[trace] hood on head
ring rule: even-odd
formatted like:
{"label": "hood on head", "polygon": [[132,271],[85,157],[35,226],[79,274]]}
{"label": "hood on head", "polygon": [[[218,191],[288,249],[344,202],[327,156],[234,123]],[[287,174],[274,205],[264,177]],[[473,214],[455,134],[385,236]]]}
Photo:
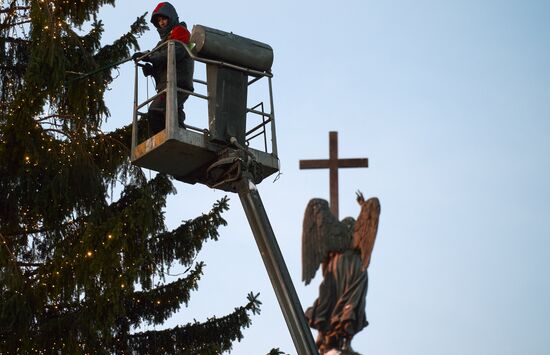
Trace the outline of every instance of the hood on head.
{"label": "hood on head", "polygon": [[166,16],[169,20],[169,26],[170,28],[177,24],[179,20],[177,12],[173,5],[168,2],[160,2],[156,7],[153,12],[150,20],[153,25],[158,28],[157,20],[156,17],[160,15],[161,16]]}

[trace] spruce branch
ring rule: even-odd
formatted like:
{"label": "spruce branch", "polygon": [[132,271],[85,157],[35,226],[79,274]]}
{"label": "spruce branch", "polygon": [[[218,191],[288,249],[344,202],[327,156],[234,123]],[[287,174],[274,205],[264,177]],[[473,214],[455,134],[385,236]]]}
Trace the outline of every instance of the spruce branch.
{"label": "spruce branch", "polygon": [[14,6],[12,7],[6,8],[2,8],[0,9],[0,13],[12,13],[16,11],[25,11],[30,10],[30,7],[28,6]]}
{"label": "spruce branch", "polygon": [[15,255],[10,248],[7,240],[1,232],[0,233],[0,238],[3,246],[7,252],[8,253],[10,262],[12,262],[16,267],[17,265],[17,259]]}
{"label": "spruce branch", "polygon": [[223,352],[232,350],[232,341],[239,341],[243,338],[242,329],[250,326],[251,320],[249,313],[258,314],[260,302],[257,295],[250,293],[247,297],[249,301],[246,305],[236,308],[232,314],[219,318],[213,317],[202,323],[195,321],[180,327],[180,326],[171,329],[156,331],[149,331],[132,334],[129,339],[130,351],[136,351],[139,353],[150,353],[157,352],[169,354],[178,354],[182,353],[197,354],[219,354]]}
{"label": "spruce branch", "polygon": [[21,262],[17,262],[17,265],[20,267],[39,267],[45,265],[42,263],[31,263]]}
{"label": "spruce branch", "polygon": [[0,24],[0,31],[3,30],[14,27],[20,26],[32,22],[31,20],[25,20],[21,21],[12,23],[6,23]]}
{"label": "spruce branch", "polygon": [[39,117],[35,118],[35,121],[40,122],[41,122],[54,118],[68,120],[72,120],[76,121],[81,119],[81,118],[75,115],[69,114],[52,114],[47,116]]}
{"label": "spruce branch", "polygon": [[171,315],[178,310],[183,303],[187,306],[190,299],[190,292],[198,289],[198,281],[203,273],[204,263],[198,263],[195,268],[187,277],[179,279],[177,281],[160,286],[147,291],[135,292],[132,296],[126,303],[126,313],[130,324],[136,327],[144,321],[148,324],[161,324]]}

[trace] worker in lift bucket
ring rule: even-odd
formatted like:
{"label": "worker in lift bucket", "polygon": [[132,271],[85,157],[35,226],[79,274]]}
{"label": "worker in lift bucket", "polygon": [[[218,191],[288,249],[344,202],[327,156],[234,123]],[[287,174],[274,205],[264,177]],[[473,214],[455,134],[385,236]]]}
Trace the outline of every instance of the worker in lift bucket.
{"label": "worker in lift bucket", "polygon": [[[185,22],[179,22],[179,17],[173,5],[168,2],[162,2],[157,5],[152,14],[151,19],[151,23],[156,27],[161,39],[157,46],[169,40],[177,40],[187,44],[189,43],[190,35]],[[142,69],[145,76],[153,76],[155,83],[157,92],[164,90],[167,85],[167,45],[158,50],[153,52],[141,60],[148,62]],[[182,44],[176,42],[175,50],[176,54],[176,79],[177,87],[193,92],[193,79],[194,63],[187,51]],[[166,94],[162,94],[151,102],[147,114],[150,130],[152,134],[156,134],[165,128],[166,99]],[[189,95],[178,91],[177,95],[178,123],[180,127],[184,128],[185,114],[183,110],[183,105]],[[136,60],[147,53],[139,52],[133,55],[133,59]]]}

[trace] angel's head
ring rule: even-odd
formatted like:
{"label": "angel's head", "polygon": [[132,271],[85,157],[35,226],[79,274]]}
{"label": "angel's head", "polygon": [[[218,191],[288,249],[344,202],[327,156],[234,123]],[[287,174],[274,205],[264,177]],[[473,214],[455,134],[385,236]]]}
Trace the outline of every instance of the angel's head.
{"label": "angel's head", "polygon": [[355,223],[355,219],[352,217],[345,217],[341,222],[345,225],[351,235],[353,232]]}

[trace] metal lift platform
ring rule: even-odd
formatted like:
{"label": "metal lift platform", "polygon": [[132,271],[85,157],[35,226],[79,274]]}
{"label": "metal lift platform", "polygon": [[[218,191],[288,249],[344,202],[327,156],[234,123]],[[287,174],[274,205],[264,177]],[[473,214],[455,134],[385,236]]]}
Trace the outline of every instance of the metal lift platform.
{"label": "metal lift platform", "polygon": [[[133,133],[131,160],[134,165],[168,174],[181,181],[192,184],[199,183],[209,186],[235,192],[233,187],[220,181],[218,176],[213,176],[210,167],[221,159],[228,159],[232,156],[253,165],[253,181],[258,183],[267,177],[279,171],[271,79],[272,75],[270,70],[273,59],[273,53],[271,47],[263,43],[200,25],[195,25],[190,39],[194,45],[191,49],[181,42],[173,40],[162,44],[137,60],[144,59],[153,52],[163,50],[167,51],[167,88],[142,103],[138,103],[138,62],[135,69]],[[196,83],[207,84],[207,96],[176,87],[176,45],[183,47],[192,61],[206,64],[206,81],[194,79]],[[190,126],[178,127],[176,98],[178,91],[208,101],[208,129],[203,129]],[[138,143],[138,119],[146,113],[140,111],[160,95],[166,95],[165,129]],[[247,92],[252,85],[263,79],[268,79],[269,112],[265,112],[263,102],[251,108],[247,107]],[[261,123],[246,132],[247,118],[251,115],[261,116]],[[250,142],[262,134],[265,142],[263,150],[250,147]],[[271,139],[270,148],[267,139],[268,132]]]}

